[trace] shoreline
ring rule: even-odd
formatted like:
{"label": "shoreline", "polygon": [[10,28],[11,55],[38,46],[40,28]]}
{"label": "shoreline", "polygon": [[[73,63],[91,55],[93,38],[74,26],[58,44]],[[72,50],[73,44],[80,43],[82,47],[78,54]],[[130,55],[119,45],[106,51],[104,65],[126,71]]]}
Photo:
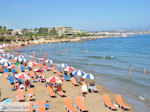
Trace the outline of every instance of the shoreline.
{"label": "shoreline", "polygon": [[[115,94],[117,94],[104,86],[98,83],[98,82],[96,82],[96,86],[99,89],[100,93],[97,94],[101,96],[101,100],[103,100],[102,97],[103,94],[109,94],[110,95],[113,102],[115,102]],[[136,112],[133,110],[133,105],[129,103],[126,99],[123,98],[125,104],[129,105],[130,107],[132,107],[131,111],[128,112]],[[25,47],[29,47],[31,45],[21,46],[21,48],[18,49],[21,49]],[[17,49],[9,49],[10,51],[9,52],[12,52],[14,51],[17,50]],[[109,111],[109,109],[104,106],[103,104],[104,108],[106,108],[107,111]],[[33,44],[33,45],[37,45],[37,44]],[[40,44],[42,44],[41,42]],[[44,42],[43,44],[45,44]],[[118,110],[119,111],[120,109]],[[38,43],[39,44],[39,43]],[[89,93],[90,94],[90,93]]]}

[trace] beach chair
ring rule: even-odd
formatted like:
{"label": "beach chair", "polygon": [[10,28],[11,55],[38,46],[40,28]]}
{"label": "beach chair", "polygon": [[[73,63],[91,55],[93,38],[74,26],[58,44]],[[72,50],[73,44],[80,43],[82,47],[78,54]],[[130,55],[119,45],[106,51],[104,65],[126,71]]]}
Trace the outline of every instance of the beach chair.
{"label": "beach chair", "polygon": [[103,96],[104,100],[104,105],[110,109],[115,111],[116,109],[117,111],[117,107],[116,107],[111,103],[110,96],[108,94],[104,94]]}
{"label": "beach chair", "polygon": [[74,77],[72,77],[71,80],[73,85],[75,86],[79,86],[79,85]]}
{"label": "beach chair", "polygon": [[87,94],[88,93],[88,89],[86,84],[83,84],[81,87],[81,91],[83,94]]}
{"label": "beach chair", "polygon": [[52,97],[56,97],[56,95],[53,90],[52,86],[47,86],[48,94]]}
{"label": "beach chair", "polygon": [[66,96],[62,89],[62,86],[61,85],[57,85],[57,94],[61,96],[61,97],[65,97]]}
{"label": "beach chair", "polygon": [[24,94],[23,96],[23,91],[18,89],[17,92],[17,100],[20,101],[25,101]]}
{"label": "beach chair", "polygon": [[30,102],[30,112],[33,112],[33,104],[34,103]]}
{"label": "beach chair", "polygon": [[75,112],[75,109],[72,105],[71,97],[65,97],[64,99],[65,105],[66,106],[64,106],[67,111],[68,112]]}
{"label": "beach chair", "polygon": [[21,66],[20,69],[22,72],[25,72],[25,70],[23,66]]}
{"label": "beach chair", "polygon": [[41,73],[40,72],[36,72],[37,74],[37,76],[41,77]]}
{"label": "beach chair", "polygon": [[48,70],[48,66],[47,65],[43,65],[43,67],[47,72]]}
{"label": "beach chair", "polygon": [[12,86],[15,82],[14,79],[14,76],[9,76],[9,81]]}
{"label": "beach chair", "polygon": [[65,74],[64,73],[64,78],[66,81],[70,81],[70,78]]}
{"label": "beach chair", "polygon": [[61,72],[57,70],[57,74],[61,77],[63,77],[62,72]]}
{"label": "beach chair", "polygon": [[130,107],[129,107],[123,103],[123,100],[121,95],[120,94],[116,94],[118,95],[115,95],[116,99],[116,104],[121,108],[125,110],[130,110]]}
{"label": "beach chair", "polygon": [[57,71],[54,66],[52,68],[52,72],[55,73],[57,73]]}
{"label": "beach chair", "polygon": [[38,108],[38,112],[46,112],[45,103],[47,103],[43,100],[38,100],[40,101],[37,101]]}
{"label": "beach chair", "polygon": [[31,101],[35,100],[35,96],[33,88],[28,88],[27,91],[27,96],[29,101]]}
{"label": "beach chair", "polygon": [[15,69],[12,69],[11,71],[13,75],[16,73],[17,73]]}
{"label": "beach chair", "polygon": [[38,65],[39,68],[42,68],[42,64],[40,62]]}
{"label": "beach chair", "polygon": [[34,76],[34,71],[32,69],[30,72],[29,70],[30,77],[33,78],[34,78],[35,74]]}
{"label": "beach chair", "polygon": [[84,106],[83,100],[81,96],[77,96],[76,99],[76,106],[80,111],[81,112],[88,112],[88,108]]}

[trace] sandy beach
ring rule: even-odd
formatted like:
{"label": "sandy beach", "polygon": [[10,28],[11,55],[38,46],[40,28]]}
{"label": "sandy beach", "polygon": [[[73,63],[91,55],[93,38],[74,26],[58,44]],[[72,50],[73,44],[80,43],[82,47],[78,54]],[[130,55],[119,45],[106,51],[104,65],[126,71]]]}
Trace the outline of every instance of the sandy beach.
{"label": "sandy beach", "polygon": [[[115,102],[114,97],[115,99],[115,93],[114,93],[108,89],[102,86],[103,85],[96,84],[97,89],[98,87],[99,93],[87,93],[89,94],[85,95],[84,102],[85,106],[89,109],[89,112],[111,112],[111,110],[105,107],[103,103],[103,96],[104,94],[108,94],[111,96],[112,102]],[[44,83],[33,83],[31,84],[35,86],[35,98],[36,100],[31,102],[37,103],[35,102],[38,100],[44,100],[48,101],[51,106],[50,107],[48,111],[49,112],[63,112],[67,111],[64,108],[64,98],[57,95],[57,97],[55,98],[51,98],[48,94],[47,88],[44,85]],[[0,76],[1,94],[1,99],[8,98],[13,98],[13,101],[11,102],[17,102],[16,95],[16,91],[12,91],[10,90],[11,86],[9,83],[9,82],[4,76]],[[80,86],[76,86],[72,85],[71,81],[66,81],[64,80],[62,87],[66,94],[66,95],[71,97],[72,99],[73,105],[75,108],[75,97],[81,94],[81,84]],[[53,73],[50,71],[46,71],[46,72],[42,74],[45,75],[47,77],[54,76],[58,76],[58,75]],[[132,107],[131,103],[130,105],[125,99],[124,102],[124,103],[129,106]],[[123,112],[123,110],[122,109],[118,109],[117,112]],[[26,98],[25,102],[29,102],[26,97],[25,100]],[[129,112],[133,112],[135,111],[131,109]],[[78,110],[76,109],[76,111],[80,111]],[[19,69],[18,72],[20,72]],[[26,95],[26,93],[23,94]],[[32,78],[31,81],[32,83]],[[26,73],[28,73],[27,71]]]}

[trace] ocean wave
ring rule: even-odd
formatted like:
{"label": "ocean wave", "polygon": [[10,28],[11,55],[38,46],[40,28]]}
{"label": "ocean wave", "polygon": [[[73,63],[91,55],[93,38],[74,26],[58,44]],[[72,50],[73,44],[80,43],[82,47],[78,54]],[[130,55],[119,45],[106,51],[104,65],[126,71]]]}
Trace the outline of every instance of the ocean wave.
{"label": "ocean wave", "polygon": [[95,59],[106,60],[111,60],[116,58],[113,56],[86,56],[89,58]]}

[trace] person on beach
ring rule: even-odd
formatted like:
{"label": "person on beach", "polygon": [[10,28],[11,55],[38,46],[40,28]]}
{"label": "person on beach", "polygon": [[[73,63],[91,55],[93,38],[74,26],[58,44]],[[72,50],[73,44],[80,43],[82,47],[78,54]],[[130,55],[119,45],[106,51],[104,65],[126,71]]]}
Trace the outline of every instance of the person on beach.
{"label": "person on beach", "polygon": [[129,74],[131,78],[132,73],[131,64],[130,65],[130,71]]}
{"label": "person on beach", "polygon": [[4,73],[4,69],[2,65],[1,64],[0,62],[0,73]]}
{"label": "person on beach", "polygon": [[144,67],[144,76],[146,76],[146,69]]}

